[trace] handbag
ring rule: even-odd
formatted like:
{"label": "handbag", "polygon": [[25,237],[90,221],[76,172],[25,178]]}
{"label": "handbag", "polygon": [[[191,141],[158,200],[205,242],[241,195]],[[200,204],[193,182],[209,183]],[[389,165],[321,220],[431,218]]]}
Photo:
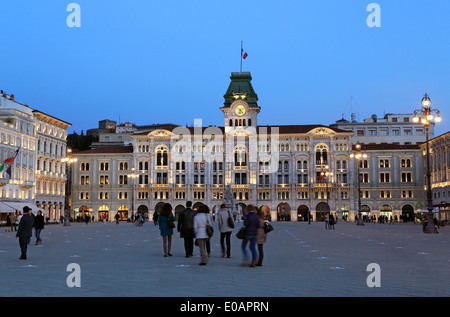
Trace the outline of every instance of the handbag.
{"label": "handbag", "polygon": [[264,226],[263,227],[264,231],[266,234],[274,230],[273,226],[268,222],[264,222]]}
{"label": "handbag", "polygon": [[211,238],[213,236],[214,230],[213,226],[209,223],[209,217],[207,216],[206,232],[209,238]]}
{"label": "handbag", "polygon": [[244,238],[245,226],[242,226],[236,234],[236,236],[238,239],[242,239]]}
{"label": "handbag", "polygon": [[167,223],[167,227],[172,229],[175,228],[174,220],[170,217],[172,216],[169,216],[168,219]]}
{"label": "handbag", "polygon": [[231,216],[229,210],[228,212],[228,216],[227,223],[228,221],[228,226],[232,229],[235,227],[234,222]]}

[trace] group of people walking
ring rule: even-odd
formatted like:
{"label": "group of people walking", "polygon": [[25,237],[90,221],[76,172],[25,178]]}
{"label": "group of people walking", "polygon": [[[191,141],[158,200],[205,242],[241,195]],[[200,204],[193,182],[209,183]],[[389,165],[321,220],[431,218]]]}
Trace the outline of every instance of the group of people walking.
{"label": "group of people walking", "polygon": [[[184,245],[185,257],[193,257],[194,246],[198,246],[200,253],[200,261],[199,265],[207,265],[211,252],[210,241],[211,237],[208,233],[207,226],[214,228],[214,220],[208,206],[203,204],[196,210],[192,209],[192,202],[188,201],[184,210],[179,213],[177,225],[171,225],[176,219],[173,213],[172,206],[168,203],[164,204],[159,215],[158,220],[159,228],[162,238],[164,257],[168,257],[172,256],[172,239],[175,229],[179,232],[180,236],[184,241]],[[250,267],[261,266],[264,258],[263,245],[266,241],[266,233],[264,229],[264,214],[251,204],[245,208],[243,217],[244,235],[242,240],[241,247],[243,258],[243,265],[249,265]],[[231,237],[234,227],[235,219],[225,204],[222,204],[215,216],[220,235],[219,239],[223,258],[231,258]],[[248,245],[251,255],[251,261],[247,249]]]}

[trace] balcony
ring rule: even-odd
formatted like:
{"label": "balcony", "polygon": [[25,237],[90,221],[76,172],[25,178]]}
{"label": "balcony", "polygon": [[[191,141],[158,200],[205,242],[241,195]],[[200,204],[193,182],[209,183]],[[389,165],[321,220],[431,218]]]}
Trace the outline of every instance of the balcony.
{"label": "balcony", "polygon": [[234,184],[230,186],[234,189],[247,189],[249,188],[249,184]]}

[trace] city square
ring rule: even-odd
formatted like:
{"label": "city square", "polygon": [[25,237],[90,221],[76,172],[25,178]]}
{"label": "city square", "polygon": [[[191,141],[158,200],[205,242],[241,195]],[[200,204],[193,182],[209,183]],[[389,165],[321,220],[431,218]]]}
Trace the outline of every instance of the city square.
{"label": "city square", "polygon": [[[306,303],[329,314],[343,308],[361,313],[360,307],[382,310],[404,298],[414,298],[407,308],[446,308],[448,304],[432,300],[450,297],[448,270],[450,263],[450,153],[448,65],[450,46],[448,39],[450,2],[441,1],[431,4],[417,0],[379,1],[238,1],[218,2],[203,0],[138,1],[112,4],[100,1],[1,0],[0,23],[6,48],[0,51],[0,259],[0,299],[16,308],[26,297],[32,309],[58,301],[68,304],[103,304],[106,309],[163,306],[174,312],[280,312],[283,307],[298,314]],[[198,240],[192,256],[175,228],[171,248],[167,253],[165,218],[183,224]],[[227,223],[234,218],[230,257],[220,247],[218,222]],[[264,249],[264,262],[243,261],[242,241]],[[210,255],[206,255],[206,229],[197,223],[210,218],[215,219]],[[25,255],[26,232],[17,237],[10,227],[33,228],[33,235]],[[264,221],[273,225],[264,244],[254,245],[261,238]],[[244,238],[235,236],[244,223],[253,221]],[[39,220],[23,214],[30,208]],[[45,227],[37,237],[35,231],[45,221]],[[137,219],[146,219],[143,225],[135,226]]]}
{"label": "city square", "polygon": [[[29,246],[28,261],[17,261],[20,249],[13,232],[0,231],[0,253],[2,268],[1,296],[52,297],[169,297],[198,299],[228,297],[232,298],[323,297],[448,297],[450,293],[450,282],[447,277],[447,266],[450,260],[449,252],[442,252],[450,242],[450,229],[442,226],[438,235],[423,234],[420,224],[406,223],[385,224],[367,223],[363,226],[358,226],[353,222],[338,222],[333,229],[325,229],[324,222],[303,223],[299,222],[281,222],[273,224],[276,229],[268,234],[268,239],[264,246],[265,258],[263,266],[254,268],[242,266],[241,241],[232,235],[232,258],[221,258],[218,232],[211,238],[211,255],[207,266],[198,266],[199,256],[198,247],[194,248],[194,257],[188,258],[184,256],[183,241],[176,232],[173,238],[173,257],[163,257],[162,242],[158,227],[148,221],[141,227],[136,227],[131,223],[74,223],[69,226],[49,225],[42,231],[43,244],[34,245],[34,236]],[[70,284],[72,271],[68,266],[72,263],[79,264],[80,282],[79,287]],[[379,286],[370,286],[372,270],[369,265],[374,263],[379,265]],[[242,223],[236,222],[235,233]]]}

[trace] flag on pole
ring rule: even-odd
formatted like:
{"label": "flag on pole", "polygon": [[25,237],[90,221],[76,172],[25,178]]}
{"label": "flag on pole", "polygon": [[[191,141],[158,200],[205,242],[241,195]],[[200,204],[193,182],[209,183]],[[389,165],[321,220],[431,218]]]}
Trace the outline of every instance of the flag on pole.
{"label": "flag on pole", "polygon": [[11,163],[14,162],[14,161],[17,156],[20,149],[20,147],[15,151],[15,155],[12,157],[6,159],[5,162]]}
{"label": "flag on pole", "polygon": [[248,55],[247,52],[243,52],[242,58],[245,60],[246,59]]}

